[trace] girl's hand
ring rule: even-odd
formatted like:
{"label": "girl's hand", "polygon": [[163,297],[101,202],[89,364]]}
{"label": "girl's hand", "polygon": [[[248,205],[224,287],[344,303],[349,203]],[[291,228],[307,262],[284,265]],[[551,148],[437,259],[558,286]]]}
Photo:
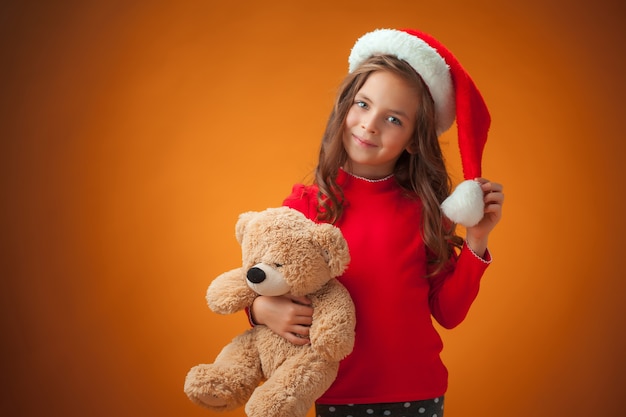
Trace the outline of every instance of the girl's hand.
{"label": "girl's hand", "polygon": [[504,200],[503,187],[501,184],[493,182],[483,178],[475,179],[481,184],[481,188],[484,194],[484,199],[485,205],[484,216],[480,222],[475,226],[466,228],[466,237],[467,243],[473,251],[479,255],[483,256],[487,248],[488,236],[500,220],[502,216],[502,207]]}
{"label": "girl's hand", "polygon": [[312,323],[313,309],[311,305],[311,301],[305,297],[297,297],[287,295],[278,297],[262,296],[257,297],[250,308],[250,312],[255,323],[259,325],[266,325],[270,330],[296,345],[304,345],[310,343],[309,336],[309,328]]}

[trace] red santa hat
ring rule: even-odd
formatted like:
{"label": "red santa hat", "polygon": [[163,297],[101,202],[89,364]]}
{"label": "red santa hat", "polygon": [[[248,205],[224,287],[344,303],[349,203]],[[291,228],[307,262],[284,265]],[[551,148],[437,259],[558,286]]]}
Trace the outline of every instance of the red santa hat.
{"label": "red santa hat", "polygon": [[353,47],[349,59],[349,71],[351,72],[372,55],[392,55],[410,64],[421,77],[428,87],[435,106],[437,135],[440,135],[451,127],[455,119],[457,123],[458,140],[464,176],[464,180],[442,204],[443,213],[453,221],[468,227],[476,225],[484,216],[484,200],[480,184],[473,179],[481,176],[481,159],[490,124],[490,115],[481,94],[468,74],[450,51],[430,35],[414,30],[379,29],[368,33],[359,38]]}

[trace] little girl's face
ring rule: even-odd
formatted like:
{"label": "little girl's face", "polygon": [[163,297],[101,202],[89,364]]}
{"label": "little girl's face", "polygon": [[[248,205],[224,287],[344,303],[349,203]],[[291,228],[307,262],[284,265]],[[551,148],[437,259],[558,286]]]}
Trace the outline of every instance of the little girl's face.
{"label": "little girl's face", "polygon": [[397,75],[386,71],[373,72],[358,92],[346,118],[343,136],[343,144],[348,156],[348,162],[345,168],[350,172],[356,175],[372,179],[382,178],[392,173],[396,161],[409,144],[415,129],[417,111],[420,104],[417,91],[404,80]]}

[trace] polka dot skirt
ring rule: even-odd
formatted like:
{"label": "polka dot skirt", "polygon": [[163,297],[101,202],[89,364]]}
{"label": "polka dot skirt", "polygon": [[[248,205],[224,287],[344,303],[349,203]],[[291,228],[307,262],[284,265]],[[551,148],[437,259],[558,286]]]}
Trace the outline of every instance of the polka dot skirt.
{"label": "polka dot skirt", "polygon": [[316,417],[361,417],[380,416],[403,417],[443,417],[444,396],[435,399],[406,402],[371,404],[324,405],[316,404]]}

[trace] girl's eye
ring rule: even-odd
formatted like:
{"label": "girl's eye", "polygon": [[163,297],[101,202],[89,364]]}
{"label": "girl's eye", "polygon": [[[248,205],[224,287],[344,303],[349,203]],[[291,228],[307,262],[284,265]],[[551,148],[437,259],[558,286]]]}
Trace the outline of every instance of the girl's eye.
{"label": "girl's eye", "polygon": [[355,103],[358,107],[367,109],[367,103],[366,103],[362,101],[358,101],[358,99]]}
{"label": "girl's eye", "polygon": [[393,116],[390,116],[386,119],[390,122],[397,125],[402,125],[401,120]]}

